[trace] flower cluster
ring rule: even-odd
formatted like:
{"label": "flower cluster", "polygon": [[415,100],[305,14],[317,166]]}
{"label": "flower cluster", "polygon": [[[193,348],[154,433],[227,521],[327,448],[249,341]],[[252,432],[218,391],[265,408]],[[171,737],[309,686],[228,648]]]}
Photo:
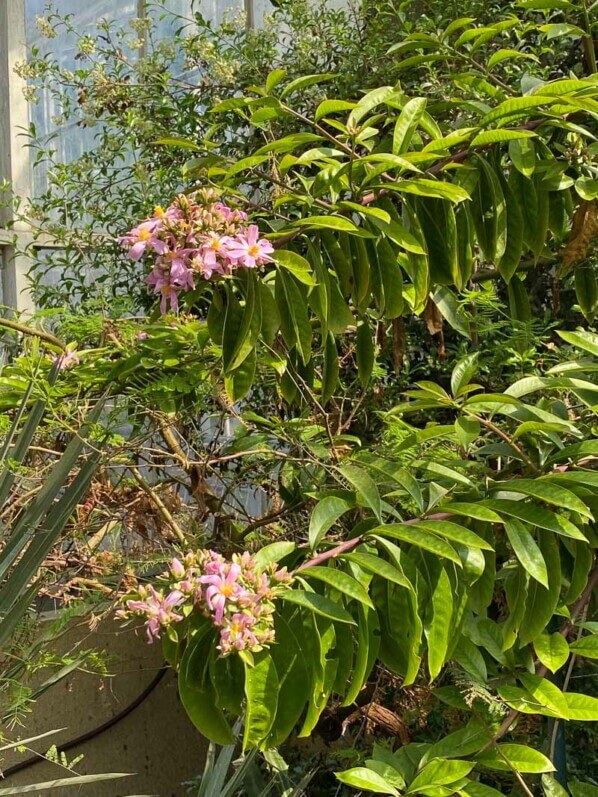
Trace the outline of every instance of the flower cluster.
{"label": "flower cluster", "polygon": [[125,618],[132,614],[145,618],[148,641],[159,638],[163,628],[183,620],[194,611],[199,612],[210,619],[214,626],[219,629],[219,649],[222,655],[244,650],[255,652],[270,644],[274,639],[273,613],[274,609],[273,598],[290,585],[291,577],[285,569],[277,569],[276,564],[261,569],[248,552],[233,556],[230,561],[212,550],[202,550],[196,553],[189,553],[181,560],[175,558],[161,579],[167,585],[159,590],[152,586],[138,588],[135,598],[125,598],[126,610],[119,612],[120,616]]}
{"label": "flower cluster", "polygon": [[197,275],[209,280],[215,275],[229,275],[238,267],[253,268],[271,261],[272,245],[259,236],[258,226],[247,223],[247,215],[220,202],[212,190],[204,190],[190,196],[180,195],[165,209],[156,206],[153,216],[145,220],[125,235],[119,238],[119,242],[128,250],[128,256],[137,262],[143,255],[151,255],[154,266],[146,281],[154,293],[161,296],[161,309],[164,314],[169,306],[174,310],[178,310],[178,293],[194,289]]}

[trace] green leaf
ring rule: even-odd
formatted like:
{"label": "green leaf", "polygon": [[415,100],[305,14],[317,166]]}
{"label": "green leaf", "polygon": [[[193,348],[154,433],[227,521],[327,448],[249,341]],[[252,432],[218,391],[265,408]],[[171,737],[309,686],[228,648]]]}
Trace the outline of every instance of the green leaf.
{"label": "green leaf", "polygon": [[594,356],[598,357],[598,336],[594,333],[583,330],[579,330],[574,332],[569,331],[559,330],[558,335],[569,344],[588,352]]}
{"label": "green leaf", "polygon": [[466,338],[471,339],[471,331],[469,321],[454,293],[448,287],[440,286],[433,292],[432,299],[443,317],[453,329]]}
{"label": "green leaf", "polygon": [[318,502],[313,512],[311,517],[308,537],[310,546],[312,550],[316,548],[321,540],[333,524],[345,513],[355,507],[354,502],[339,497],[329,496]]}
{"label": "green leaf", "polygon": [[271,71],[268,75],[266,81],[265,87],[268,94],[271,94],[274,88],[283,80],[287,73],[286,69],[279,68]]}
{"label": "green leaf", "polygon": [[459,285],[460,279],[460,274],[457,245],[457,231],[455,214],[451,205],[443,199],[418,198],[414,206],[419,223],[425,239],[428,256],[431,283],[435,286]]}
{"label": "green leaf", "polygon": [[553,772],[555,768],[547,757],[540,752],[524,745],[514,744],[500,744],[477,755],[476,761],[489,769],[501,771],[508,771],[512,768],[521,773],[536,773]]}
{"label": "green leaf", "polygon": [[496,512],[481,504],[462,502],[453,502],[442,505],[442,510],[455,515],[462,516],[490,523],[503,523],[502,518]]}
{"label": "green leaf", "polygon": [[526,177],[530,177],[534,173],[536,165],[536,152],[534,142],[528,139],[518,139],[510,142],[508,147],[509,155],[514,166],[520,173]]}
{"label": "green leaf", "polygon": [[311,265],[306,259],[294,252],[289,250],[277,250],[275,257],[276,263],[287,269],[302,283],[309,286],[314,286],[316,282],[313,276]]}
{"label": "green leaf", "polygon": [[455,184],[445,181],[420,178],[413,178],[408,180],[401,180],[394,183],[387,183],[382,186],[388,190],[415,195],[421,197],[437,198],[449,201],[456,204],[470,199],[469,194],[461,187]]}
{"label": "green leaf", "polygon": [[551,634],[545,633],[540,635],[535,638],[533,643],[536,654],[540,662],[549,669],[553,673],[562,667],[568,660],[570,651],[568,643],[561,633],[556,632]]}
{"label": "green leaf", "polygon": [[556,535],[543,529],[537,529],[537,541],[544,559],[548,575],[548,590],[534,579],[529,582],[524,614],[520,625],[518,641],[520,648],[532,641],[539,635],[544,632],[556,610],[559,603],[562,584],[562,577],[559,542]]}
{"label": "green leaf", "polygon": [[291,134],[264,145],[254,152],[254,156],[272,153],[283,153],[292,151],[306,144],[322,140],[322,136],[307,132]]}
{"label": "green leaf", "polygon": [[485,550],[492,551],[493,547],[485,540],[469,529],[459,524],[445,520],[423,520],[417,524],[418,530],[429,531],[440,536],[464,546]]}
{"label": "green leaf", "polygon": [[451,560],[460,567],[462,566],[461,560],[454,548],[445,541],[435,535],[418,528],[419,524],[415,525],[397,524],[391,524],[378,527],[372,530],[367,534],[377,534],[383,537],[389,537],[407,542],[444,558]]}
{"label": "green leaf", "polygon": [[451,390],[454,397],[460,396],[462,388],[467,387],[470,383],[477,370],[478,365],[479,353],[475,352],[464,357],[456,363],[451,374]]}
{"label": "green leaf", "polygon": [[401,93],[392,87],[387,86],[374,89],[361,98],[350,114],[347,121],[347,127],[350,129],[357,126],[362,119],[374,108],[390,99],[400,99]]}
{"label": "green leaf", "polygon": [[195,151],[202,151],[202,148],[195,142],[187,139],[175,137],[165,137],[152,142],[156,145],[171,147],[176,147],[186,149],[191,149]]}
{"label": "green leaf", "polygon": [[348,597],[358,601],[373,609],[373,604],[365,588],[354,578],[348,574],[331,566],[327,567],[312,566],[305,569],[304,574],[306,578],[314,578],[328,584]]}
{"label": "green leaf", "polygon": [[324,596],[311,592],[295,589],[286,591],[279,597],[286,602],[294,603],[326,618],[339,622],[355,625],[355,622],[351,616],[344,608],[334,601]]}
{"label": "green leaf", "polygon": [[321,402],[324,407],[331,398],[338,385],[339,379],[339,370],[338,351],[333,333],[331,331],[327,334],[324,355],[324,361],[322,375]]}
{"label": "green leaf", "polygon": [[356,767],[339,773],[335,773],[338,780],[351,787],[379,794],[393,795],[399,797],[399,792],[390,783],[377,773],[364,767]]}
{"label": "green leaf", "polygon": [[575,190],[584,200],[591,201],[598,197],[598,179],[587,177],[579,177],[575,183]]}
{"label": "green leaf", "polygon": [[598,786],[589,783],[585,783],[577,781],[569,781],[569,789],[573,797],[598,797]]}
{"label": "green leaf", "polygon": [[506,249],[507,231],[507,215],[506,202],[500,179],[493,166],[487,159],[476,154],[474,161],[479,168],[479,177],[473,195],[472,215],[477,238],[485,259],[492,264],[500,261]]}
{"label": "green leaf", "polygon": [[214,647],[214,633],[207,621],[189,640],[179,668],[178,683],[179,693],[184,709],[195,726],[201,734],[216,744],[226,745],[235,743],[231,728],[217,704],[217,696],[211,681],[207,674],[207,663]]}
{"label": "green leaf", "polygon": [[413,589],[411,583],[399,569],[380,557],[372,554],[360,552],[356,552],[343,556],[346,560],[356,564],[363,569],[371,573],[405,588],[409,590]]}
{"label": "green leaf", "polygon": [[309,656],[301,646],[291,624],[278,612],[275,616],[275,635],[276,643],[271,646],[270,652],[277,672],[279,687],[277,712],[265,746],[268,750],[279,745],[286,740],[299,720],[307,702],[310,685],[308,676]]}
{"label": "green leaf", "polygon": [[[489,729],[481,722],[473,718],[466,726],[461,728],[436,742],[425,752],[420,764],[423,765],[437,758],[458,758],[476,753],[491,740],[492,735]],[[437,690],[433,691],[437,696]]]}
{"label": "green leaf", "polygon": [[432,592],[431,601],[431,618],[426,631],[428,642],[428,666],[431,680],[435,679],[439,674],[446,660],[447,654],[452,636],[451,622],[453,614],[453,587],[444,567],[440,569],[438,578]]}
{"label": "green leaf", "polygon": [[269,160],[269,156],[266,155],[250,156],[239,160],[227,168],[227,176],[231,176],[255,167]]}
{"label": "green leaf", "polygon": [[598,698],[578,693],[568,692],[564,694],[567,701],[569,717],[571,720],[586,721],[598,721]]}
{"label": "green leaf", "polygon": [[539,60],[535,55],[517,50],[509,49],[500,49],[493,53],[493,54],[488,61],[487,67],[491,69],[498,64],[506,60],[522,59],[521,58],[537,61]]}
{"label": "green leaf", "polygon": [[548,576],[545,562],[539,549],[530,532],[525,524],[516,519],[505,520],[505,530],[510,543],[517,558],[530,576],[547,588],[548,586]]}
{"label": "green leaf", "polygon": [[525,96],[507,100],[501,103],[495,108],[484,116],[481,122],[482,126],[486,127],[493,123],[516,116],[527,116],[529,111],[533,111],[543,105],[549,106],[557,102],[556,98]]}
{"label": "green leaf", "polygon": [[405,104],[395,125],[393,139],[393,146],[392,150],[394,154],[399,155],[407,151],[413,135],[425,110],[427,102],[425,98],[413,98]]}
{"label": "green leaf", "polygon": [[353,234],[361,234],[361,230],[351,221],[347,218],[335,215],[330,215],[326,216],[312,216],[299,219],[292,223],[294,227],[302,227],[319,228],[327,230],[336,230]]}
{"label": "green leaf", "polygon": [[278,703],[279,678],[270,653],[266,649],[254,654],[251,666],[244,660],[246,706],[244,727],[243,746],[244,751],[253,747],[263,747],[274,722]]}
{"label": "green leaf", "polygon": [[475,136],[470,143],[470,147],[483,147],[497,143],[502,143],[522,139],[535,137],[537,135],[531,131],[504,129],[484,131]]}
{"label": "green leaf", "polygon": [[529,479],[515,479],[504,482],[495,483],[494,487],[499,489],[522,494],[530,496],[563,509],[567,509],[592,519],[592,515],[588,507],[570,490],[558,485],[553,481],[538,478],[533,480]]}
{"label": "green leaf", "polygon": [[581,637],[570,644],[570,648],[571,652],[583,657],[591,659],[598,659],[598,634]]}
{"label": "green leaf", "polygon": [[415,254],[424,255],[425,251],[417,237],[410,232],[402,225],[394,219],[390,222],[386,222],[381,219],[376,218],[372,218],[372,221],[379,230],[388,238],[404,250]]}
{"label": "green leaf", "polygon": [[372,510],[378,520],[381,520],[381,516],[382,508],[380,495],[377,487],[375,483],[366,471],[354,464],[347,463],[337,467],[337,469],[346,480],[353,486],[357,493],[359,499]]}
{"label": "green leaf", "polygon": [[377,658],[380,643],[379,622],[376,612],[368,609],[360,603],[357,608],[358,621],[357,626],[357,646],[351,679],[343,703],[343,707],[350,706],[355,700],[369,676]]}
{"label": "green leaf", "polygon": [[541,778],[544,791],[546,797],[568,797],[568,791],[552,776],[544,773]]}
{"label": "green leaf", "polygon": [[342,100],[328,100],[328,99],[321,102],[317,107],[314,118],[316,122],[327,115],[340,112],[347,110],[351,110],[355,107],[356,103]]}
{"label": "green leaf", "polygon": [[282,335],[290,349],[296,347],[304,363],[310,362],[311,354],[312,332],[309,320],[307,304],[299,287],[292,276],[282,269],[277,272],[276,278],[275,295],[280,314]]}
{"label": "green leaf", "polygon": [[370,382],[375,361],[375,351],[371,328],[367,321],[363,321],[357,326],[356,345],[356,355],[358,375],[359,380],[364,390]]}
{"label": "green leaf", "polygon": [[550,711],[555,715],[563,719],[569,719],[569,712],[566,697],[557,686],[547,679],[530,673],[524,673],[519,676],[519,679],[525,688],[535,700]]}
{"label": "green leaf", "polygon": [[564,536],[585,541],[585,537],[579,529],[570,521],[564,517],[536,504],[525,501],[515,501],[504,499],[490,499],[484,501],[484,505],[501,515],[505,515],[509,517],[514,517],[531,525],[551,531]]}
{"label": "green leaf", "polygon": [[323,73],[321,74],[317,74],[304,76],[294,79],[286,86],[281,94],[281,99],[289,96],[295,92],[326,81],[334,80],[337,76],[331,73]]}
{"label": "green leaf", "polygon": [[418,774],[408,787],[407,794],[423,792],[425,794],[428,787],[449,785],[460,781],[470,773],[474,766],[474,762],[455,759],[451,760],[438,758],[429,762]]}
{"label": "green leaf", "polygon": [[253,557],[254,561],[259,569],[265,569],[269,564],[277,563],[295,550],[296,543],[289,541],[278,541],[261,548]]}
{"label": "green leaf", "polygon": [[122,778],[131,776],[134,773],[101,773],[103,774],[79,775],[74,775],[70,777],[57,779],[34,784],[0,788],[0,795],[18,795],[26,793],[38,792],[56,788],[67,788],[73,786],[80,786],[91,783]]}

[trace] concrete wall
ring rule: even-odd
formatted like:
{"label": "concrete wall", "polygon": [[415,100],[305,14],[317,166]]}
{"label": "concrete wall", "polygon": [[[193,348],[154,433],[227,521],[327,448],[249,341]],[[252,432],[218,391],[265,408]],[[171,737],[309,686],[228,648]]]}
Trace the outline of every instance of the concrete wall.
{"label": "concrete wall", "polygon": [[[174,673],[169,671],[149,697],[122,721],[93,739],[66,752],[69,761],[83,753],[85,758],[75,766],[76,773],[124,772],[135,773],[132,777],[74,787],[65,787],[33,794],[61,797],[120,797],[154,795],[161,797],[183,797],[188,793],[182,782],[201,772],[205,758],[206,744],[188,720],[178,698]],[[100,725],[121,711],[138,696],[152,680],[163,663],[160,644],[147,645],[143,632],[121,628],[115,621],[106,621],[92,633],[80,627],[70,629],[59,646],[64,651],[78,643],[84,649],[102,650],[115,659],[110,667],[111,677],[81,672],[75,672],[51,688],[39,698],[21,729],[2,729],[7,739],[26,738],[54,729],[66,728],[61,732],[31,745],[35,750],[43,753],[54,743],[58,745]],[[9,777],[0,786],[22,786],[69,776],[60,766],[43,761]],[[9,751],[1,761],[2,770],[32,754]]]}

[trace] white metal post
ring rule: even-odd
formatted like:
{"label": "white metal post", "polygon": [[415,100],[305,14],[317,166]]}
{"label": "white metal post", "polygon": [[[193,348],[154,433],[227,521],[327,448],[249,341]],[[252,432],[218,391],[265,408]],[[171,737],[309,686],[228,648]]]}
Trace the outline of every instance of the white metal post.
{"label": "white metal post", "polygon": [[[28,105],[23,90],[26,81],[14,73],[15,64],[26,61],[25,0],[0,0],[0,178],[10,181],[13,194],[19,197],[22,203],[27,203],[31,193],[29,154],[24,136],[28,127]],[[30,285],[26,275],[30,264],[29,258],[19,252],[24,244],[31,241],[31,233],[23,223],[15,221],[8,236],[4,230],[14,219],[12,208],[0,208],[0,251],[2,255],[2,269],[3,303],[12,307],[19,313],[32,314],[34,307]],[[11,245],[1,246],[4,241],[16,238],[18,247]]]}

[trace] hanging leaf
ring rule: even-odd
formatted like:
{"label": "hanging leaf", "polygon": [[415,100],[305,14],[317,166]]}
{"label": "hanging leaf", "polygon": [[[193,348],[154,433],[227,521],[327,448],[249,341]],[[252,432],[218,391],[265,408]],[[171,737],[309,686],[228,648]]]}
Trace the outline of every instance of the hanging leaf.
{"label": "hanging leaf", "polygon": [[439,573],[438,579],[432,591],[431,604],[431,615],[426,634],[428,641],[428,666],[430,673],[430,679],[434,680],[440,672],[445,662],[452,634],[453,598],[453,587],[443,566]]}

